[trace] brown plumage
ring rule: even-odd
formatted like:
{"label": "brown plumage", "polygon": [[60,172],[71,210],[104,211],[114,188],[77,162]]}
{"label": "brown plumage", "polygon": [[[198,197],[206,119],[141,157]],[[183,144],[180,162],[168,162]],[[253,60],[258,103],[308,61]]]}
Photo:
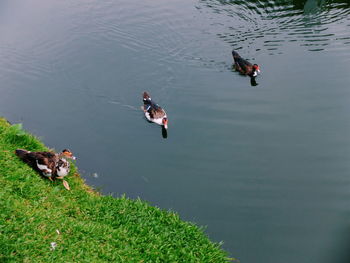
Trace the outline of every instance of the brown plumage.
{"label": "brown plumage", "polygon": [[21,149],[17,149],[15,152],[19,158],[41,174],[46,177],[48,177],[51,179],[59,178],[61,179],[68,174],[70,169],[70,165],[68,161],[64,157],[75,159],[75,158],[69,150],[65,149],[60,154],[49,152],[32,152],[25,150]]}
{"label": "brown plumage", "polygon": [[163,126],[166,130],[168,121],[166,113],[164,109],[157,104],[153,102],[150,96],[147,92],[143,92],[143,100],[144,104],[143,109],[146,117],[148,121],[156,123]]}
{"label": "brown plumage", "polygon": [[260,73],[260,69],[258,65],[256,64],[252,64],[246,60],[241,57],[237,52],[233,51],[232,50],[232,54],[234,61],[234,66],[235,70],[239,71],[241,74],[251,76],[249,77],[253,77],[257,76],[258,73]]}

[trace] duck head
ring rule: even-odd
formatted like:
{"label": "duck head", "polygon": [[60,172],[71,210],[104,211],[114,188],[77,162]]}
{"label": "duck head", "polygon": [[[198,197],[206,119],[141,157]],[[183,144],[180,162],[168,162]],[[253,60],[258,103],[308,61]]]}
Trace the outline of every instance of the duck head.
{"label": "duck head", "polygon": [[163,118],[162,121],[164,128],[167,129],[168,127],[168,119],[167,118]]}
{"label": "duck head", "polygon": [[69,158],[73,160],[76,160],[76,157],[72,155],[74,154],[68,149],[64,149],[62,152],[61,154],[60,152],[60,156]]}
{"label": "duck head", "polygon": [[252,68],[253,68],[253,72],[252,76],[255,77],[259,74],[260,74],[260,67],[256,64],[254,64]]}

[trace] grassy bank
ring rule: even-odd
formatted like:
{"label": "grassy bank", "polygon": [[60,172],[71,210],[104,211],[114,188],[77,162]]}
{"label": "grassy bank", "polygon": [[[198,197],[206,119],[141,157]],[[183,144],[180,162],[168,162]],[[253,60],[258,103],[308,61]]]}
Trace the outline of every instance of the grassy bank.
{"label": "grassy bank", "polygon": [[98,195],[87,187],[73,168],[67,179],[71,187],[70,192],[64,188],[61,181],[53,182],[42,178],[28,166],[20,161],[14,154],[16,147],[35,151],[48,149],[39,140],[23,131],[20,125],[10,125],[5,120],[0,118],[0,205],[1,209],[0,218],[0,262],[214,262],[228,262],[226,253],[216,244],[210,242],[201,229],[193,224],[180,220],[178,215],[172,212],[163,211],[140,200],[131,200],[124,197],[115,199],[109,196]]}

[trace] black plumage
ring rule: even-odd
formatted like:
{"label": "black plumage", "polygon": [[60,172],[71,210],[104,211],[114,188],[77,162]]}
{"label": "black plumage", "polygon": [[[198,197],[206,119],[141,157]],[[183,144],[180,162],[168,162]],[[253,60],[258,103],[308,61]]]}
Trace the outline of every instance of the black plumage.
{"label": "black plumage", "polygon": [[246,60],[241,57],[237,52],[233,50],[232,53],[232,54],[234,61],[234,66],[235,70],[239,71],[241,74],[250,76],[251,77],[255,77],[260,70],[259,66],[256,64],[252,64]]}

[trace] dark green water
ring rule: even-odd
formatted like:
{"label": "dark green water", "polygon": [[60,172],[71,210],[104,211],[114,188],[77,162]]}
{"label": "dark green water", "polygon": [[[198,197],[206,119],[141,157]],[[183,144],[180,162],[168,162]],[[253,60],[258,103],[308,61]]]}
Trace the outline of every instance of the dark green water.
{"label": "dark green water", "polygon": [[[133,1],[60,0],[50,1],[28,0],[2,0],[0,6],[0,114],[15,122],[22,122],[27,130],[41,137],[47,145],[58,150],[68,147],[78,156],[78,164],[88,183],[117,196],[124,193],[131,198],[140,197],[159,207],[178,211],[182,218],[206,226],[206,231],[212,240],[224,242],[223,248],[242,262],[286,263],[347,262],[346,254],[350,240],[350,8],[349,1],[287,1],[225,1],[221,0]],[[162,139],[160,128],[145,121],[141,111],[141,93],[148,90],[158,103],[165,107],[169,116],[169,137]],[[261,66],[262,75],[257,78],[259,86],[251,87],[248,79],[231,71],[231,49]]]}

